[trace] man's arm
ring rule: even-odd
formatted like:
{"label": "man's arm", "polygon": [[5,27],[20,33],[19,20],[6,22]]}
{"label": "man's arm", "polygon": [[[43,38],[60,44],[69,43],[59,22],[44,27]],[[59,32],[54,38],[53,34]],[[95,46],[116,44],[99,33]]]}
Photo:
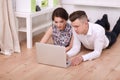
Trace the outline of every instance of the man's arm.
{"label": "man's arm", "polygon": [[77,52],[78,54],[81,48],[81,44],[78,38],[77,39],[77,35],[73,30],[73,46],[72,47],[67,53],[68,56],[71,57],[77,54]]}
{"label": "man's arm", "polygon": [[[81,63],[83,61],[91,60],[94,59],[98,58],[101,54],[103,49],[105,46],[105,30],[104,29],[100,27],[98,31],[97,29],[97,32],[94,32],[94,39],[93,37],[94,43],[91,45],[95,48],[92,48],[95,50],[84,55],[77,57],[76,56],[73,60],[72,58],[72,63],[73,65],[77,65]],[[75,59],[78,58],[80,59]],[[76,61],[78,62],[75,62]]]}
{"label": "man's arm", "polygon": [[94,51],[84,55],[82,55],[83,59],[83,61],[90,60],[97,58],[101,55],[104,45],[104,40],[99,34],[99,37],[95,40],[94,47]]}
{"label": "man's arm", "polygon": [[103,43],[104,45],[103,41],[102,41],[98,39],[95,41],[95,46],[94,44],[95,48],[94,51],[81,56],[82,55],[78,56],[77,56],[73,59],[72,59],[71,63],[73,64],[70,64],[74,66],[78,65],[84,61],[91,60],[96,58],[100,56],[103,49]]}

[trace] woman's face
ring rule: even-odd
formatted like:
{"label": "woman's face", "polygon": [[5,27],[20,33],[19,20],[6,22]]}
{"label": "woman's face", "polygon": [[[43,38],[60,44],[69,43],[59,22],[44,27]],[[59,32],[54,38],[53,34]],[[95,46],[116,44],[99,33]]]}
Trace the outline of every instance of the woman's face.
{"label": "woman's face", "polygon": [[61,18],[62,17],[54,17],[54,25],[56,25],[56,27],[60,30],[64,30],[66,26],[66,20]]}

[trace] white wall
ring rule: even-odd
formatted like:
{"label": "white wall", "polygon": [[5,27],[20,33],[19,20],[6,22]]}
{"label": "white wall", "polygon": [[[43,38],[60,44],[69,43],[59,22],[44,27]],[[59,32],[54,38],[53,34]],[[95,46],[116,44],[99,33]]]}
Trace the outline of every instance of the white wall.
{"label": "white wall", "polygon": [[100,6],[113,7],[119,7],[120,9],[120,0],[73,0],[75,1],[71,0],[62,0],[62,3],[66,4],[79,5],[87,5],[96,6]]}
{"label": "white wall", "polygon": [[[77,10],[82,10],[86,11],[86,12],[88,16],[90,21],[95,22],[96,20],[101,18],[103,14],[108,14],[108,18],[110,23],[111,29],[111,31],[114,26],[116,22],[120,16],[120,0],[73,0],[75,1],[71,0],[61,0],[61,3],[66,10],[67,10],[69,14],[74,11]],[[26,36],[24,35],[27,33],[20,33],[20,40],[23,39],[23,35],[25,39]],[[15,10],[15,6],[14,3],[15,5],[15,0],[12,1],[14,1],[13,4],[14,2],[13,6]],[[38,22],[40,20],[33,20]],[[22,19],[23,23],[21,24],[24,24],[24,19],[23,21]]]}
{"label": "white wall", "polygon": [[[116,23],[116,22],[120,16],[120,4],[119,6],[120,3],[116,4],[115,3],[114,1],[114,5],[109,5],[113,3],[112,2],[111,0],[109,4],[109,1],[106,3],[108,3],[106,6],[104,2],[103,4],[104,4],[103,6],[102,3],[101,3],[97,5],[96,5],[94,1],[94,4],[91,4],[85,3],[86,0],[83,1],[83,3],[80,3],[80,0],[79,0],[79,3],[75,1],[78,1],[78,0],[74,1],[70,2],[70,0],[69,1],[67,0],[62,0],[63,7],[67,10],[69,14],[74,11],[77,10],[82,10],[86,11],[87,14],[89,19],[91,22],[95,22],[97,19],[101,19],[103,14],[108,14],[108,19],[110,23],[111,28],[110,29],[112,30],[114,26]],[[92,1],[94,0],[90,0]],[[106,1],[108,0],[104,0]],[[71,3],[73,2],[73,4]]]}

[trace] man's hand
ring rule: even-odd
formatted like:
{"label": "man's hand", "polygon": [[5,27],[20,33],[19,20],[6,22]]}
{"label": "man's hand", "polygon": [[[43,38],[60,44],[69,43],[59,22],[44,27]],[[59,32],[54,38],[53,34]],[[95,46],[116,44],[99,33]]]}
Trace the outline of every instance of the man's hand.
{"label": "man's hand", "polygon": [[71,64],[72,66],[76,66],[80,64],[83,60],[82,56],[78,56],[76,57],[71,60]]}

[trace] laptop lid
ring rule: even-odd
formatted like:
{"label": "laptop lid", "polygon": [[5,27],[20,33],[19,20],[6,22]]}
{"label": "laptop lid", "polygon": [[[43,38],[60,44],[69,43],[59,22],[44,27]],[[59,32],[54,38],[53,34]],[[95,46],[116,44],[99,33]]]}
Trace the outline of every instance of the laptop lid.
{"label": "laptop lid", "polygon": [[50,44],[46,44],[37,42],[36,45],[37,59],[38,63],[40,63],[50,65],[62,67],[68,67],[69,65],[69,64],[66,60],[66,58],[65,47],[54,45]]}

